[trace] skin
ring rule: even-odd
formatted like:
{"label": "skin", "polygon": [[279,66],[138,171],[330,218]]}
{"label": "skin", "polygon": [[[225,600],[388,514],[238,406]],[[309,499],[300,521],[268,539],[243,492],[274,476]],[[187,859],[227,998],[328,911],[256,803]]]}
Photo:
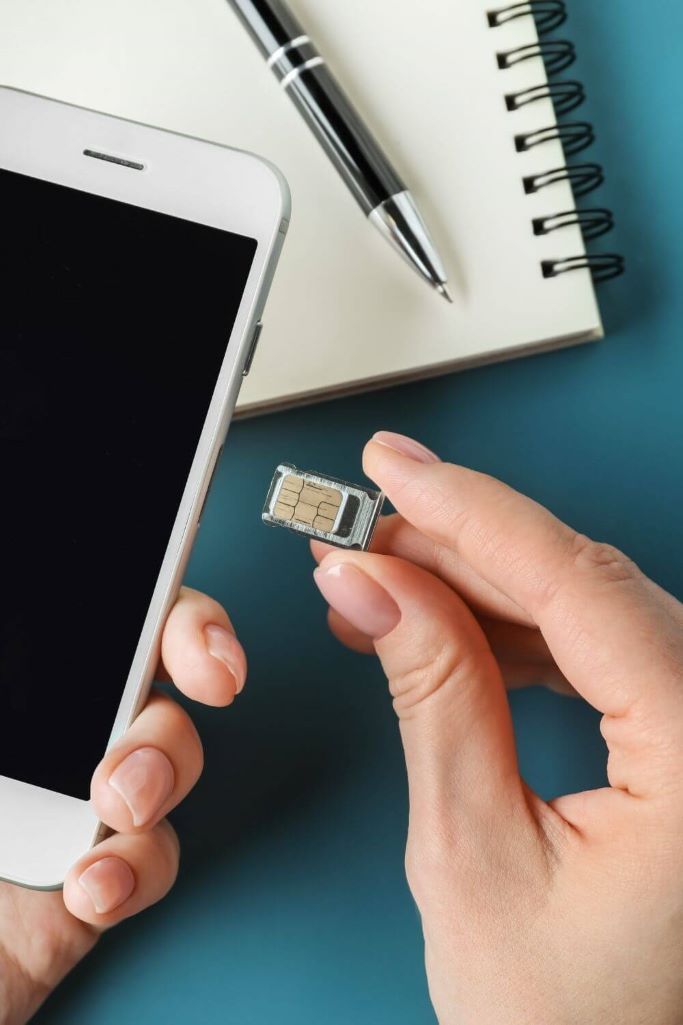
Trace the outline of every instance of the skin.
{"label": "skin", "polygon": [[[382,521],[372,553],[345,552],[314,545],[317,584],[330,605],[331,630],[349,647],[380,656],[398,717],[408,770],[410,815],[405,868],[422,919],[429,990],[442,1025],[682,1025],[683,1013],[683,608],[617,550],[577,534],[543,508],[490,477],[443,463],[412,440],[382,432],[365,448],[365,471],[387,494],[399,513]],[[103,930],[156,901],[171,887],[177,870],[178,844],[163,816],[187,793],[201,771],[201,748],[189,719],[168,698],[156,696],[95,773],[92,798],[102,818],[118,831],[72,868],[62,893],[43,894],[0,885],[0,1022],[16,1025],[27,1020],[54,985],[92,947]],[[505,683],[511,686],[542,682],[585,699],[602,713],[602,731],[609,749],[607,788],[544,802],[520,780]],[[229,704],[244,679],[246,663],[223,610],[203,595],[184,591],[168,620],[161,649],[165,668],[181,691],[210,705]],[[152,758],[148,786],[172,779],[172,789],[145,823],[135,826],[129,809],[109,780],[127,754],[151,751],[168,761]],[[134,890],[116,909],[98,915],[78,879],[94,863],[102,873],[130,872]],[[224,628],[222,656],[213,656],[206,641],[214,624]]]}
{"label": "skin", "polygon": [[[330,605],[330,627],[340,640],[356,650],[377,653],[386,674],[399,722],[408,771],[410,810],[406,863],[408,880],[421,915],[430,993],[441,1025],[681,1025],[683,1013],[683,606],[651,581],[620,551],[577,534],[535,503],[488,476],[441,462],[411,440],[380,432],[364,450],[364,471],[384,490],[398,512],[381,523],[373,553],[349,552],[315,544],[316,582]],[[544,802],[520,779],[505,683],[515,686],[548,680],[556,687],[578,694],[602,713],[601,729],[609,750],[608,787]]]}
{"label": "skin", "polygon": [[[188,714],[164,694],[156,692],[124,737],[107,754],[93,776],[91,795],[97,815],[116,832],[79,860],[69,872],[62,892],[38,892],[0,882],[0,1022],[4,1025],[20,1025],[32,1016],[53,987],[90,951],[103,931],[161,899],[172,886],[178,870],[179,848],[176,834],[164,816],[184,798],[202,773],[202,745]],[[208,597],[184,588],[168,619],[163,636],[160,678],[171,678],[178,689],[193,699],[215,707],[232,703],[246,676],[246,660],[225,610]],[[143,750],[142,777],[138,777],[148,818],[134,826],[131,808],[108,781],[127,755]],[[122,882],[133,889],[123,902],[105,913],[98,913],[89,894],[78,881],[85,870],[96,865],[99,886],[106,892]]]}

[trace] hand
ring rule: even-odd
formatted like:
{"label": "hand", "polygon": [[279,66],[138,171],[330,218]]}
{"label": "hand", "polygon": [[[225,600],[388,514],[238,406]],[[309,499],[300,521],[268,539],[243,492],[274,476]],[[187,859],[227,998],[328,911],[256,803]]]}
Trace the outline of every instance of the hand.
{"label": "hand", "polygon": [[[116,832],[82,857],[70,870],[62,892],[40,892],[0,883],[0,1022],[4,1025],[18,1025],[28,1020],[53,987],[92,948],[102,931],[160,900],[172,886],[178,870],[179,848],[176,834],[164,816],[186,796],[202,772],[203,753],[200,740],[188,714],[164,693],[154,691],[147,705],[123,737],[108,752],[93,775],[91,795],[96,814]],[[184,694],[207,705],[229,705],[245,683],[246,659],[224,610],[208,597],[184,588],[169,616],[162,639],[162,676],[169,676]]]}
{"label": "hand", "polygon": [[[332,608],[329,621],[336,635],[356,649],[376,651],[386,672],[399,721],[409,776],[410,819],[406,863],[409,882],[422,917],[430,992],[442,1025],[681,1025],[683,1012],[683,606],[651,582],[621,552],[578,535],[537,504],[483,474],[443,463],[416,442],[382,432],[366,447],[363,466],[399,511],[379,529],[375,553],[342,552],[315,545],[317,585]],[[608,787],[544,802],[520,780],[503,674],[516,683],[544,680],[565,681],[602,713],[601,730],[609,748]]]}

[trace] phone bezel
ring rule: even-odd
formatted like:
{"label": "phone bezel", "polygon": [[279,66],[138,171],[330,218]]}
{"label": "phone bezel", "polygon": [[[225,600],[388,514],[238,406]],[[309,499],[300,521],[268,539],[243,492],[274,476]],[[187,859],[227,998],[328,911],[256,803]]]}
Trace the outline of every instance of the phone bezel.
{"label": "phone bezel", "polygon": [[[199,139],[107,115],[0,85],[0,167],[13,171],[251,237],[258,244],[216,384],[164,558],[110,736],[108,748],[121,736],[146,700],[158,660],[162,626],[181,583],[215,465],[226,436],[255,329],[261,315],[289,219],[289,192],[283,176],[269,163],[253,155]],[[0,775],[0,878],[37,889],[58,889],[73,862],[95,843],[104,831],[88,801],[83,801]],[[86,148],[145,165],[142,171],[83,155]]]}

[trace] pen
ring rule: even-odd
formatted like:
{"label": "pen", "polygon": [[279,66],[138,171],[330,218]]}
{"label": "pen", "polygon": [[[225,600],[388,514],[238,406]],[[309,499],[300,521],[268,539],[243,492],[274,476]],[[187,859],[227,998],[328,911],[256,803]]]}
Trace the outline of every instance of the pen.
{"label": "pen", "polygon": [[442,263],[412,196],[371,133],[338,84],[300,24],[282,0],[228,0],[266,59],[267,65],[271,68],[328,155],[370,221],[425,280],[448,301],[452,301],[446,287],[447,277]]}

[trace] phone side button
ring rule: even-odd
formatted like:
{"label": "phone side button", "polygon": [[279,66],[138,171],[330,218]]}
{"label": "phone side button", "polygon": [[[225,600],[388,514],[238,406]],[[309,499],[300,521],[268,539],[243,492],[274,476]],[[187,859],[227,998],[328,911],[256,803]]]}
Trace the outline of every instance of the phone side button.
{"label": "phone side button", "polygon": [[201,522],[209,495],[213,484],[220,461],[221,456],[223,451],[224,445],[221,445],[216,459],[202,504],[197,521],[198,527],[201,523]]}
{"label": "phone side button", "polygon": [[256,350],[263,326],[261,319],[255,325],[250,346],[246,360],[242,371],[243,377],[247,376],[251,368]]}

